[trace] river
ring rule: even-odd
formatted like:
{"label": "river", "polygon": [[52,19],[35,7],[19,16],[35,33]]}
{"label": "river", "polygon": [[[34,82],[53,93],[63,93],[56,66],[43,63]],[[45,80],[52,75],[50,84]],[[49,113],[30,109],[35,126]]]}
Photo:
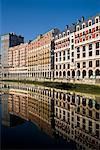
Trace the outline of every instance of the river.
{"label": "river", "polygon": [[1,137],[1,149],[59,149],[63,149],[80,150],[84,149],[89,150],[93,149],[94,150],[100,150],[100,95],[93,95],[81,93],[77,93],[69,91],[44,87],[40,86],[35,86],[20,84],[4,83],[0,85],[0,115]]}

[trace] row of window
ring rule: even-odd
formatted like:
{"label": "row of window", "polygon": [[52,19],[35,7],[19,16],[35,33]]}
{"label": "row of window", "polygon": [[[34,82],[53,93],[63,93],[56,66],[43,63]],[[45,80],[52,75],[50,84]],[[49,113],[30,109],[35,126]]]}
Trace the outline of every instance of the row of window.
{"label": "row of window", "polygon": [[[70,69],[70,64],[68,63],[69,64],[56,65],[55,66],[56,71],[58,69]],[[88,63],[88,67],[87,64],[87,62],[82,62],[82,69],[83,68],[89,67],[93,67],[93,61],[89,61]],[[96,60],[95,63],[95,67],[100,67],[100,60]],[[81,63],[77,63],[76,66],[78,68],[80,68],[80,65]]]}

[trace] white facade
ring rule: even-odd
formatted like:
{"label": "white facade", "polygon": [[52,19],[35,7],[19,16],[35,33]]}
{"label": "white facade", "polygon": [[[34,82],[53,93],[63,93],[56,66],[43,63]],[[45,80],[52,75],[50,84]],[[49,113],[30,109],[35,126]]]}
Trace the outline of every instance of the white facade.
{"label": "white facade", "polygon": [[73,79],[71,78],[79,79],[95,77],[100,77],[100,15],[98,15],[92,18],[87,21],[84,21],[75,25],[73,25],[73,30],[69,27],[66,31],[61,33],[57,36],[55,36],[55,78],[67,78]]}

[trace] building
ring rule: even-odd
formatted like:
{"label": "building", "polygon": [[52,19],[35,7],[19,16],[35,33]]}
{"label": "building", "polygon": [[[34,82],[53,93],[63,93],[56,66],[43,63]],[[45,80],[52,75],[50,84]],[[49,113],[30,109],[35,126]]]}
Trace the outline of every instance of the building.
{"label": "building", "polygon": [[39,35],[35,40],[31,41],[28,45],[28,75],[29,79],[36,79],[53,78],[54,74],[53,76],[54,66],[54,36],[60,31],[57,29],[54,29],[50,30],[51,31],[44,33],[46,34]]}
{"label": "building", "polygon": [[28,43],[23,43],[25,44],[22,44],[12,47],[8,49],[8,76],[9,78],[22,79],[27,77],[27,72],[28,60],[27,62],[28,56],[28,51],[27,46],[28,48]]}
{"label": "building", "polygon": [[17,35],[14,33],[7,33],[9,34],[5,34],[1,36],[1,58],[2,72],[2,76],[5,77],[8,75],[8,68],[7,70],[8,66],[8,48],[11,47],[18,45],[21,43],[24,43],[24,37],[20,36],[22,35]]}
{"label": "building", "polygon": [[[86,20],[83,17],[75,23],[74,23],[70,26],[67,25],[65,31],[61,32],[57,29],[53,29],[45,33],[40,35],[33,40],[26,44],[27,43],[17,46],[16,45],[23,43],[23,37],[15,35],[16,34],[8,34],[1,37],[2,41],[1,43],[2,57],[4,59],[1,59],[3,65],[2,66],[5,70],[3,74],[5,78],[7,76],[17,79],[18,79],[22,77],[26,78],[29,80],[51,80],[69,82],[85,83],[92,84],[99,84],[100,82],[100,14],[96,14],[98,15],[91,17]],[[14,46],[15,47],[10,48],[9,49],[7,48],[12,46]],[[9,39],[10,35],[11,36],[13,37]],[[9,71],[8,72],[8,67],[9,67]],[[6,70],[5,68],[4,66],[6,66]],[[9,66],[8,65],[9,62]]]}
{"label": "building", "polygon": [[0,79],[2,74],[1,69],[1,54],[0,56]]}
{"label": "building", "polygon": [[55,36],[55,48],[54,52],[55,60],[54,62],[55,66],[55,78],[58,79],[71,79],[81,79],[79,80],[86,78],[84,79],[95,78],[100,77],[100,14],[97,15],[85,20],[83,16],[82,19],[77,21],[77,23],[73,24],[70,26],[67,25],[66,29],[62,32]]}

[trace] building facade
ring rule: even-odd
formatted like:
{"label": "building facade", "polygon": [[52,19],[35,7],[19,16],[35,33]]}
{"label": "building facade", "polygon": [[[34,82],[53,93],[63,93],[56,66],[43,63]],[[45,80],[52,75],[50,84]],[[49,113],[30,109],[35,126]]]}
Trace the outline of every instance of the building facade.
{"label": "building facade", "polygon": [[74,24],[71,26],[67,27],[67,29],[59,34],[55,36],[55,48],[54,53],[55,59],[54,64],[55,62],[55,78],[66,79],[73,79],[71,78],[78,79],[82,79],[87,78],[87,79],[92,77],[96,78],[98,75],[100,78],[100,16],[99,14],[97,15],[86,20],[85,21],[83,16],[80,22],[80,20],[79,20]]}
{"label": "building facade", "polygon": [[52,70],[54,70],[54,36],[60,31],[57,29],[52,29],[51,31],[47,32],[44,34],[40,35],[34,40],[28,44],[28,78],[31,79],[38,79],[49,78],[49,79],[54,76]]}
{"label": "building facade", "polygon": [[27,70],[28,62],[27,64],[28,51],[27,46],[28,48],[28,43],[23,43],[25,44],[22,44],[12,47],[8,49],[8,68],[9,66],[8,76],[9,78],[22,79],[27,77]]}
{"label": "building facade", "polygon": [[8,51],[9,47],[11,47],[21,44],[19,43],[24,43],[24,37],[20,36],[22,35],[17,35],[14,33],[7,33],[9,34],[2,35],[1,38],[1,60],[2,72],[2,76],[5,77],[8,75],[8,68],[7,70],[8,66]]}
{"label": "building facade", "polygon": [[[97,15],[92,17],[86,20],[83,17],[75,23],[70,26],[67,25],[65,31],[61,32],[57,29],[53,29],[45,33],[40,35],[33,40],[26,44],[15,46],[13,45],[19,45],[17,44],[23,43],[23,37],[19,36],[17,41],[17,36],[13,34],[10,34],[2,36],[1,49],[4,54],[2,54],[2,58],[1,60],[3,65],[7,67],[6,72],[7,73],[3,73],[4,77],[8,75],[17,78],[22,77],[20,76],[25,77],[30,80],[37,80],[52,79],[57,80],[64,81],[87,83],[88,80],[90,84],[91,83],[100,83],[100,14]],[[9,62],[9,72],[7,66]],[[13,48],[9,48],[9,52],[7,47],[11,47]],[[12,74],[9,75],[8,72]],[[9,39],[10,36],[10,41]]]}

